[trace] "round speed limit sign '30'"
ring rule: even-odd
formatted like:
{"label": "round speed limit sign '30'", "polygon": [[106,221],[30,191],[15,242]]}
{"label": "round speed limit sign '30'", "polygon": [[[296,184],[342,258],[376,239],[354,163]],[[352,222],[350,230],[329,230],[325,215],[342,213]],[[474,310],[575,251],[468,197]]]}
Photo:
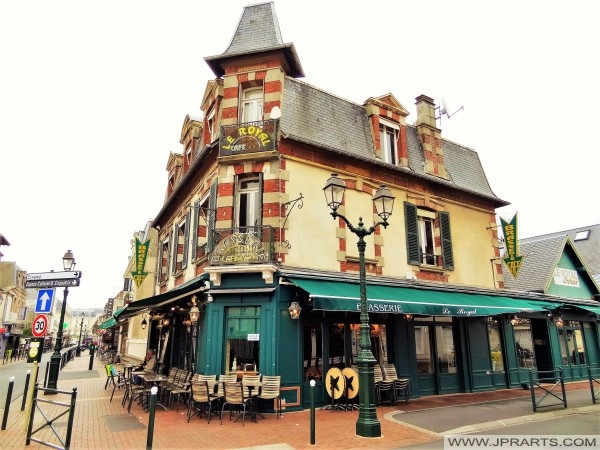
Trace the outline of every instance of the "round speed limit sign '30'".
{"label": "round speed limit sign '30'", "polygon": [[32,324],[32,332],[33,336],[38,337],[42,337],[46,333],[48,326],[48,319],[46,315],[40,314],[34,320]]}

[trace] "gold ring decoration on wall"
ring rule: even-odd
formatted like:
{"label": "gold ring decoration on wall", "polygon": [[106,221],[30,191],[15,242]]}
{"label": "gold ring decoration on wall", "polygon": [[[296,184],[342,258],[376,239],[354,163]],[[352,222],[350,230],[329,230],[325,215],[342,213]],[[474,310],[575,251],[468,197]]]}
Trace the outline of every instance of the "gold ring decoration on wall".
{"label": "gold ring decoration on wall", "polygon": [[342,372],[345,382],[345,387],[347,391],[346,395],[349,400],[354,399],[358,395],[359,389],[359,381],[358,376],[355,370],[350,367],[347,367],[342,370]]}
{"label": "gold ring decoration on wall", "polygon": [[326,376],[325,383],[327,392],[329,396],[336,400],[340,398],[343,395],[345,387],[344,384],[344,378],[341,370],[337,367],[333,367],[328,370]]}

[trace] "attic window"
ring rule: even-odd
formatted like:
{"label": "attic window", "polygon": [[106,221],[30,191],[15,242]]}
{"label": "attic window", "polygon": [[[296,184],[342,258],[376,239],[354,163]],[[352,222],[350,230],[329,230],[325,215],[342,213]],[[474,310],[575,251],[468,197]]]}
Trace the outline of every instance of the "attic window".
{"label": "attic window", "polygon": [[383,161],[390,164],[396,165],[397,161],[397,143],[399,130],[399,126],[397,124],[384,120],[380,118],[380,124],[379,128],[380,136],[380,141],[382,157]]}
{"label": "attic window", "polygon": [[588,229],[589,230],[578,231],[575,236],[574,241],[588,240],[590,234],[590,230]]}

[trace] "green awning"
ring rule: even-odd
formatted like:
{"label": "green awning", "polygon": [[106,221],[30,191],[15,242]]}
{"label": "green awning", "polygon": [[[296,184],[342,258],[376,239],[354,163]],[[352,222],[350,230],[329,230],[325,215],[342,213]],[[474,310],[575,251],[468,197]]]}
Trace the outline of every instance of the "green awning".
{"label": "green awning", "polygon": [[600,315],[600,306],[596,306],[588,305],[576,304],[578,305],[568,305],[570,306],[574,306],[581,309],[594,313],[597,315]]}
{"label": "green awning", "polygon": [[99,329],[108,329],[118,325],[117,319],[119,316],[119,314],[123,312],[126,308],[126,306],[124,306],[120,308],[115,312],[114,312],[112,317],[106,320],[101,324],[100,323]]}
{"label": "green awning", "polygon": [[111,317],[100,324],[99,329],[103,329],[102,330],[111,328],[114,326],[118,325],[118,322],[113,318],[115,317]]}
{"label": "green awning", "polygon": [[166,307],[176,300],[189,296],[197,292],[206,290],[205,283],[209,278],[209,274],[205,273],[197,277],[164,293],[131,302],[113,315],[120,320],[135,316],[143,312],[153,308],[157,308]]}
{"label": "green awning", "polygon": [[[544,304],[507,297],[436,290],[396,286],[367,284],[367,300],[369,313],[386,313],[473,317],[526,312],[543,311],[548,308]],[[288,279],[309,293],[315,310],[340,311],[360,311],[360,292],[358,283],[318,280],[288,276]]]}

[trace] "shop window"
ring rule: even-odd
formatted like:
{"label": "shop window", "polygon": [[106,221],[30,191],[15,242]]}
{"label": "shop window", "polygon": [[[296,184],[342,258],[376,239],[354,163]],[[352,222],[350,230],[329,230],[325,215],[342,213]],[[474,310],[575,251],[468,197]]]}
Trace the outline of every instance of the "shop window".
{"label": "shop window", "polygon": [[456,373],[456,363],[452,328],[452,324],[436,324],[435,329],[436,333],[436,347],[438,358],[438,367],[439,373]]}
{"label": "shop window", "polygon": [[494,371],[504,371],[504,366],[502,350],[501,335],[498,320],[492,317],[487,318],[488,344],[490,353],[492,369]]}
{"label": "shop window", "polygon": [[382,159],[387,163],[395,165],[397,164],[397,145],[399,129],[398,125],[386,122],[381,119],[379,128],[381,152]]}
{"label": "shop window", "polygon": [[240,121],[241,123],[261,121],[263,120],[263,89],[261,85],[260,87],[254,87],[242,90],[241,98],[241,116]]}
{"label": "shop window", "polygon": [[513,326],[518,362],[519,367],[527,368],[531,367],[535,367],[536,364],[533,346],[533,340],[530,319],[518,318]]}
{"label": "shop window", "polygon": [[[407,243],[408,263],[415,265],[424,265],[453,270],[453,254],[451,237],[449,213],[441,211],[436,213],[436,212],[420,208],[413,204],[405,202],[406,236]],[[439,239],[436,239],[436,235],[439,235]]]}
{"label": "shop window", "polygon": [[433,374],[433,369],[431,349],[429,338],[428,325],[416,325],[414,328],[416,349],[417,365],[418,375]]}
{"label": "shop window", "polygon": [[304,370],[304,380],[306,381],[315,380],[320,381],[323,375],[322,358],[322,333],[320,324],[307,324],[304,326],[303,339],[303,346],[304,362],[303,366]]}
{"label": "shop window", "polygon": [[345,328],[343,323],[329,325],[329,367],[336,367],[342,369],[346,367],[344,348],[344,334]]}
{"label": "shop window", "polygon": [[582,333],[580,323],[575,321],[564,321],[563,327],[558,328],[560,346],[561,348],[562,365],[564,366],[585,364],[586,359]]}
{"label": "shop window", "polygon": [[262,222],[262,173],[261,175],[248,177],[244,176],[238,177],[236,185],[236,222],[235,226],[240,228],[240,232],[257,232],[256,227],[260,227]]}
{"label": "shop window", "polygon": [[[388,361],[386,326],[383,324],[371,324],[370,332],[371,352],[379,365],[385,365]],[[358,354],[360,351],[360,324],[350,324],[351,338],[351,355],[352,359],[350,365],[356,365],[357,363]]]}
{"label": "shop window", "polygon": [[226,371],[245,370],[258,370],[260,350],[260,307],[231,307],[227,309],[226,333],[227,337],[226,346]]}

